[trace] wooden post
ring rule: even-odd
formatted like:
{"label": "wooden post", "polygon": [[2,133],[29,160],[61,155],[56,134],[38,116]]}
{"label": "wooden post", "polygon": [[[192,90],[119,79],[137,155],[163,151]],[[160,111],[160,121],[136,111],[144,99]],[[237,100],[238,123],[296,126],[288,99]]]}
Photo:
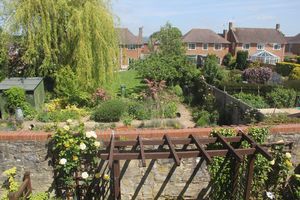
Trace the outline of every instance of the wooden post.
{"label": "wooden post", "polygon": [[[113,163],[113,199],[117,200],[121,200],[121,196],[120,179],[120,161],[118,160],[114,160]],[[117,149],[116,150],[115,148],[114,153],[119,151]]]}
{"label": "wooden post", "polygon": [[232,164],[232,189],[231,198],[233,199],[235,197],[237,190],[238,187],[237,187],[239,175],[239,170],[241,163],[242,162],[240,162],[235,159],[233,159]]}
{"label": "wooden post", "polygon": [[254,169],[255,158],[255,154],[253,155],[248,156],[249,161],[248,165],[248,169],[246,179],[246,183],[244,197],[245,200],[249,200],[251,191],[251,189],[252,185],[251,187],[253,177]]}

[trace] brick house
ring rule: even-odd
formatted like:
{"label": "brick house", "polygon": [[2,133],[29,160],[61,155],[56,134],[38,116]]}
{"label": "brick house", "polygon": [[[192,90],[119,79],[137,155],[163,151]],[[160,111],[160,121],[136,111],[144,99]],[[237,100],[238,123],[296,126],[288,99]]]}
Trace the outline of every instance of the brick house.
{"label": "brick house", "polygon": [[273,28],[242,28],[234,27],[232,22],[229,23],[229,30],[227,33],[226,29],[223,34],[224,38],[228,40],[231,43],[230,48],[230,52],[235,56],[238,50],[249,51],[249,59],[253,61],[259,61],[264,63],[273,64],[284,60],[285,50],[286,41],[283,34],[280,30],[280,25],[276,23],[276,28],[272,29]]}
{"label": "brick house", "polygon": [[230,43],[224,38],[217,34],[211,30],[207,29],[192,29],[183,36],[183,42],[185,43],[186,47],[186,55],[194,62],[198,64],[202,62],[203,58],[204,58],[209,54],[215,54],[219,59],[219,63],[221,63],[224,57],[229,51]]}
{"label": "brick house", "polygon": [[287,44],[285,50],[286,53],[297,55],[300,55],[300,32],[299,34],[293,37],[286,37]]}
{"label": "brick house", "polygon": [[143,28],[139,28],[139,34],[140,35],[136,36],[127,28],[117,28],[117,31],[119,35],[119,41],[120,55],[119,53],[120,59],[120,67],[122,70],[126,70],[131,62],[140,58],[141,58],[142,51],[143,45]]}

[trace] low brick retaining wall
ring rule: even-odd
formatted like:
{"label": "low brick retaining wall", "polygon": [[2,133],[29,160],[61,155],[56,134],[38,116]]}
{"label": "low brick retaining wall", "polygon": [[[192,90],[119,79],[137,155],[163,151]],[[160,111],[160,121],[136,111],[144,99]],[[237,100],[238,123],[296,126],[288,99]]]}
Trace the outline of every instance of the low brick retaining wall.
{"label": "low brick retaining wall", "polygon": [[[183,159],[180,166],[176,167],[172,159],[166,160],[147,160],[147,167],[143,168],[139,161],[121,162],[121,171],[123,172],[121,184],[123,199],[155,199],[155,197],[161,197],[158,199],[171,199],[178,196],[181,196],[187,199],[194,199],[204,194],[210,179],[205,162],[201,163],[199,159]],[[48,166],[47,151],[47,142],[49,137],[51,137],[51,133],[41,132],[27,132],[22,132],[0,133],[0,182],[2,183],[4,179],[2,172],[14,166],[18,167],[18,178],[21,179],[24,171],[31,171],[32,184],[34,191],[44,191],[50,188],[53,180],[52,167]],[[274,142],[280,140],[294,143],[292,154],[292,161],[295,165],[300,163],[300,124],[290,124],[286,125],[279,125],[270,127],[271,134],[269,138],[269,142]],[[164,134],[168,134],[172,137],[186,137],[190,134],[193,133],[199,136],[208,136],[210,131],[214,128],[196,128],[192,129],[164,130],[141,130],[115,131],[115,135],[120,137],[133,138],[140,134],[145,138],[161,138]],[[105,131],[103,132],[96,132],[101,140],[108,140],[113,131]],[[232,127],[232,128],[246,130],[248,126]]]}

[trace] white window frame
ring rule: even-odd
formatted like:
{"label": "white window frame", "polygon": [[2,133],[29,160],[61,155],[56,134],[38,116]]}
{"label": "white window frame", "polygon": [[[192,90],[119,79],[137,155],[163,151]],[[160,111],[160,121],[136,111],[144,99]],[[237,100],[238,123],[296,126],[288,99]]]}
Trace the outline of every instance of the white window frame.
{"label": "white window frame", "polygon": [[[219,43],[215,43],[214,46],[214,50],[218,51],[222,50],[222,47],[223,45]],[[216,45],[220,45],[220,48],[218,49],[217,50]]]}
{"label": "white window frame", "polygon": [[[265,48],[265,44],[263,43],[258,43],[257,46],[257,50],[264,50]],[[262,47],[263,48],[259,48],[260,44]]]}
{"label": "white window frame", "polygon": [[[281,50],[281,44],[277,43],[274,43],[273,46],[273,50]],[[276,45],[280,46],[278,47],[280,48],[275,48]]]}
{"label": "white window frame", "polygon": [[[196,43],[188,43],[188,50],[196,50]],[[190,44],[191,45],[195,46],[193,47],[195,48],[191,48]]]}
{"label": "white window frame", "polygon": [[[251,45],[250,43],[245,43],[244,45],[243,43],[242,49],[245,50],[249,50]],[[249,44],[248,48],[245,48],[247,44],[248,46]]]}
{"label": "white window frame", "polygon": [[127,44],[127,49],[130,50],[136,50],[137,49],[137,45],[133,44],[129,44],[128,46]]}
{"label": "white window frame", "polygon": [[[207,43],[203,43],[202,46],[203,51],[204,50],[208,50],[209,46],[209,44]],[[206,48],[203,47],[206,46]]]}

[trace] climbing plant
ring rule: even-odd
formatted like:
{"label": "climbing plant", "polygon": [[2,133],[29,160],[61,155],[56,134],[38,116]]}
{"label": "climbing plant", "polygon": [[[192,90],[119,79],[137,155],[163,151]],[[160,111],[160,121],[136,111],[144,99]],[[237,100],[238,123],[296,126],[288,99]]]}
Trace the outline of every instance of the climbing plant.
{"label": "climbing plant", "polygon": [[101,0],[82,0],[78,1],[60,0],[1,0],[6,12],[0,17],[4,18],[6,29],[12,34],[17,34],[21,36],[25,51],[22,58],[29,66],[24,74],[34,76],[51,76],[59,69],[67,65],[72,66],[72,69],[79,78],[81,87],[85,89],[94,88],[113,79],[113,73],[117,62],[118,46],[117,35],[114,26],[113,16],[110,10],[109,1]]}

